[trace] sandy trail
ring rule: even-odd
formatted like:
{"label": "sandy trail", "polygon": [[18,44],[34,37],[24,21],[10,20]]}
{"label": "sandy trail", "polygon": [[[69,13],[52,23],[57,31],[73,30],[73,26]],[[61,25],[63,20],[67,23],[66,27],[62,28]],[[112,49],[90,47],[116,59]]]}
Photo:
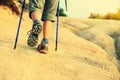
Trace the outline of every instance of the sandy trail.
{"label": "sandy trail", "polygon": [[[24,14],[19,37],[17,48],[16,50],[13,49],[16,32],[19,19],[19,17],[12,15],[11,10],[7,9],[0,8],[1,13],[0,14],[0,35],[1,33],[0,40],[0,80],[120,80],[119,72],[117,67],[113,62],[109,60],[109,56],[108,54],[102,47],[80,37],[79,37],[73,33],[75,31],[71,31],[70,26],[74,24],[74,25],[78,26],[82,24],[81,28],[78,29],[83,30],[90,28],[93,24],[89,25],[92,21],[80,20],[79,19],[78,23],[76,18],[76,23],[69,22],[69,21],[74,18],[61,18],[60,20],[59,33],[59,38],[58,51],[54,51],[55,47],[55,25],[57,24],[54,24],[53,29],[51,33],[50,40],[49,49],[49,53],[45,55],[41,54],[39,54],[36,50],[36,48],[31,48],[27,46],[26,41],[28,36],[27,33],[31,28],[32,23],[30,19],[28,17],[28,13]],[[40,41],[42,36],[43,35],[40,35]],[[65,21],[69,23],[64,24]],[[115,56],[111,57],[115,59]]]}

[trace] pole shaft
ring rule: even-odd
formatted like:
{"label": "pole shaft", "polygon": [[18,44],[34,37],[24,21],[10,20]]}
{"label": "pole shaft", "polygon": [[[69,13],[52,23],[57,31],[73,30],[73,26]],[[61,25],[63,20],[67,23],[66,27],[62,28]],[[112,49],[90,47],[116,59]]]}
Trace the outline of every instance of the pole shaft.
{"label": "pole shaft", "polygon": [[67,7],[67,0],[65,0],[66,10],[67,11],[68,10]]}
{"label": "pole shaft", "polygon": [[58,0],[58,4],[57,13],[57,19],[56,32],[56,42],[55,51],[57,51],[58,39],[58,31],[59,19],[59,14],[60,4],[60,0]]}
{"label": "pole shaft", "polygon": [[22,17],[24,9],[25,4],[25,0],[24,0],[22,4],[22,10],[20,14],[20,18],[17,31],[15,42],[14,47],[15,50],[16,48],[17,43],[20,30],[21,20],[22,22]]}

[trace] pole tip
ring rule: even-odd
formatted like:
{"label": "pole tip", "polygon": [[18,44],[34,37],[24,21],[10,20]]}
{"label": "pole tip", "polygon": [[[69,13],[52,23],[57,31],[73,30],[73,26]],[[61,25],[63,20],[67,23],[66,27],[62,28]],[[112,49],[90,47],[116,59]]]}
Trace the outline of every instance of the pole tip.
{"label": "pole tip", "polygon": [[55,51],[57,51],[57,47],[56,46]]}
{"label": "pole tip", "polygon": [[16,46],[14,46],[14,51],[16,48]]}

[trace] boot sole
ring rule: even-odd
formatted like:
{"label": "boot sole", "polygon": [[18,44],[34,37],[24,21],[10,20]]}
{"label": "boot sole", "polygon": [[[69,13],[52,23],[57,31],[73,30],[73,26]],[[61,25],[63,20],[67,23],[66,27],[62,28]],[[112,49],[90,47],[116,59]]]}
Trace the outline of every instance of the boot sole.
{"label": "boot sole", "polygon": [[27,43],[30,47],[35,47],[37,45],[38,41],[38,39],[32,38],[28,38]]}
{"label": "boot sole", "polygon": [[42,29],[41,25],[37,25],[33,27],[32,32],[35,34],[40,34],[42,30]]}
{"label": "boot sole", "polygon": [[[36,46],[38,42],[38,38],[36,38],[32,35],[31,34],[28,38],[27,43],[30,47],[35,47]],[[42,29],[41,25],[39,24],[40,25],[33,26],[32,32],[37,36],[41,33]]]}

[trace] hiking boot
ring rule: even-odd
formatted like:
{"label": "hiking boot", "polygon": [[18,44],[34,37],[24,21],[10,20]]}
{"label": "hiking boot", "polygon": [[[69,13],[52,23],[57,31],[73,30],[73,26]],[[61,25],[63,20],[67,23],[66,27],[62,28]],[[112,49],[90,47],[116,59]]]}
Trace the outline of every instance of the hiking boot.
{"label": "hiking boot", "polygon": [[38,41],[38,35],[41,33],[42,27],[39,22],[34,22],[32,29],[30,32],[27,42],[27,44],[31,47],[33,47],[37,45]]}
{"label": "hiking boot", "polygon": [[44,37],[41,43],[42,44],[39,44],[37,48],[38,52],[45,54],[48,52],[48,40],[47,43],[45,40],[44,42]]}
{"label": "hiking boot", "polygon": [[27,43],[30,47],[33,47],[37,45],[38,41],[38,34],[34,34],[33,32],[30,32],[30,34],[28,38]]}

